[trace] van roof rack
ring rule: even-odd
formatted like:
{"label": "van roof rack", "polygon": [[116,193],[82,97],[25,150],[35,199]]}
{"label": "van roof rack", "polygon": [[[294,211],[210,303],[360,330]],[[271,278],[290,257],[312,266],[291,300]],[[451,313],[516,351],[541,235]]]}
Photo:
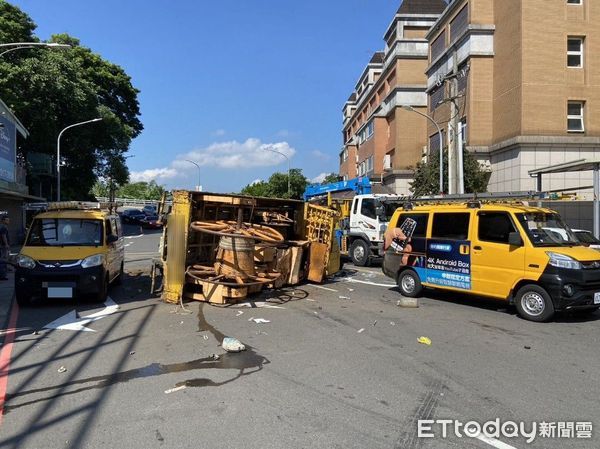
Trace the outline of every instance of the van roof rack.
{"label": "van roof rack", "polygon": [[416,205],[426,203],[435,203],[439,204],[448,203],[464,203],[470,208],[480,208],[483,203],[503,202],[508,203],[516,203],[524,201],[550,201],[560,199],[556,193],[550,192],[524,191],[518,192],[473,193],[465,194],[438,195],[419,197],[412,197],[408,198],[404,206],[405,209],[411,209]]}
{"label": "van roof rack", "polygon": [[114,202],[96,202],[74,201],[60,201],[58,202],[52,202],[48,203],[47,209],[50,211],[65,210],[106,210],[110,212],[115,211],[120,206]]}

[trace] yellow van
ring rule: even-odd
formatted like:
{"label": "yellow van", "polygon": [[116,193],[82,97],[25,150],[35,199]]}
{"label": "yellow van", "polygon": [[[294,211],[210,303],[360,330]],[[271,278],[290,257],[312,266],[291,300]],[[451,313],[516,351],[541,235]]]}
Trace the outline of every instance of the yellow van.
{"label": "yellow van", "polygon": [[28,230],[26,241],[18,256],[15,277],[15,292],[18,305],[28,305],[37,300],[91,296],[102,303],[106,299],[109,285],[122,279],[124,267],[124,246],[120,218],[112,209],[98,203],[65,202],[49,203],[48,211],[36,215]]}
{"label": "yellow van", "polygon": [[418,296],[423,287],[431,287],[506,300],[515,305],[521,317],[533,321],[547,321],[555,312],[575,309],[593,311],[600,307],[600,252],[582,245],[556,212],[548,209],[527,206],[521,203],[482,203],[474,201],[461,203],[408,205],[395,210],[386,233],[383,270],[386,275],[396,280],[402,294],[408,297]]}

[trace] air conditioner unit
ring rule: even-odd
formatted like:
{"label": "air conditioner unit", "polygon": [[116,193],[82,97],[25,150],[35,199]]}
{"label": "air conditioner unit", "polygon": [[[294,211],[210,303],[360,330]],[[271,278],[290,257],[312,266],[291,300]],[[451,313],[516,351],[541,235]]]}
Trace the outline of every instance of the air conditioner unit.
{"label": "air conditioner unit", "polygon": [[386,154],[384,157],[383,164],[383,169],[386,170],[391,170],[392,168],[391,154]]}

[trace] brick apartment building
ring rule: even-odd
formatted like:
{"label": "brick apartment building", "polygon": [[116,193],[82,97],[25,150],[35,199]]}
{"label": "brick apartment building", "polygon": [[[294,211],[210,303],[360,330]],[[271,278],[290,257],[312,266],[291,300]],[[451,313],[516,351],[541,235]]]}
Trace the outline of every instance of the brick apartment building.
{"label": "brick apartment building", "polygon": [[361,75],[351,95],[343,108],[343,147],[340,152],[340,175],[347,179],[365,175],[382,182],[392,190],[403,193],[408,193],[408,182],[412,180],[413,174],[412,168],[420,161],[427,143],[427,120],[411,111],[402,110],[401,106],[409,105],[426,114],[427,109],[427,78],[425,74],[428,64],[428,43],[425,36],[447,6],[443,0],[404,0],[384,35],[385,51],[375,53]]}
{"label": "brick apartment building", "polygon": [[[415,49],[428,50],[428,61],[423,61],[418,50],[407,59],[396,59],[394,87],[405,94],[410,83],[403,77],[409,72],[412,76],[412,86],[415,99],[420,98],[418,67],[424,65],[427,104],[400,96],[394,106],[394,114],[387,110],[389,94],[377,95],[382,88],[386,92],[390,70],[375,61],[368,65],[354,93],[344,107],[344,147],[340,156],[340,175],[351,177],[363,173],[375,178],[380,176],[402,194],[404,190],[394,177],[410,178],[409,172],[401,173],[419,159],[424,145],[438,150],[438,137],[435,126],[416,114],[398,108],[403,104],[409,104],[432,117],[443,128],[445,146],[452,145],[453,133],[448,131],[452,116],[451,85],[457,89],[454,102],[459,134],[456,144],[470,152],[492,170],[488,188],[491,192],[533,190],[537,187],[527,171],[553,164],[585,158],[600,157],[600,29],[600,2],[593,0],[453,0],[440,11],[438,2],[404,0],[386,35],[385,61],[395,46],[407,46],[410,38]],[[545,190],[592,185],[592,173],[553,174],[544,185]],[[407,21],[413,20],[421,7],[437,18],[424,35],[410,29],[410,33],[403,34]],[[365,81],[373,83],[367,94],[359,90]],[[360,137],[368,134],[374,132],[371,144]],[[384,165],[384,155],[391,155],[391,167]],[[360,167],[371,154],[375,159]],[[425,14],[418,17],[424,21],[431,16]],[[355,154],[358,165],[353,167],[352,161]]]}
{"label": "brick apartment building", "polygon": [[[528,175],[528,170],[584,158],[593,158],[600,154],[600,69],[600,3],[591,0],[453,0],[426,36],[430,43],[429,65],[426,70],[430,115],[447,129],[451,114],[451,103],[442,101],[449,98],[450,82],[438,82],[457,72],[459,143],[492,168],[488,189],[492,192],[535,190],[537,182]],[[544,185],[545,190],[591,185],[592,173],[554,174]],[[430,140],[435,136],[435,130],[431,124],[428,129]]]}

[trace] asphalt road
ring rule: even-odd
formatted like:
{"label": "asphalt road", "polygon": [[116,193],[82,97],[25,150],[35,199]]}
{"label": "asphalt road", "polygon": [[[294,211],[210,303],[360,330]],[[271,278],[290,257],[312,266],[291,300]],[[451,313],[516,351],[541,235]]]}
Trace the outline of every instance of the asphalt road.
{"label": "asphalt road", "polygon": [[[149,255],[158,245],[158,235],[127,238],[127,276],[122,286],[112,288],[111,297],[119,308],[85,304],[56,304],[20,310],[17,326],[19,330],[12,353],[5,414],[0,425],[0,448],[387,448],[600,448],[600,313],[586,317],[560,316],[555,322],[540,324],[524,321],[502,303],[428,292],[415,310],[396,306],[399,294],[377,267],[357,269],[350,265],[337,277],[321,287],[310,284],[260,295],[255,303],[226,308],[187,302],[185,310],[149,296]],[[486,421],[498,418],[503,421],[593,421],[593,439],[537,439],[529,446],[523,438],[503,438],[486,442],[470,437],[417,439],[417,419],[450,419]],[[79,319],[97,313],[84,327],[94,331],[47,329],[43,326],[76,309]],[[235,336],[249,347],[244,353],[226,354],[219,345],[224,336]],[[431,347],[417,342],[420,336],[431,338]],[[261,318],[271,322],[258,324],[250,319]]]}

